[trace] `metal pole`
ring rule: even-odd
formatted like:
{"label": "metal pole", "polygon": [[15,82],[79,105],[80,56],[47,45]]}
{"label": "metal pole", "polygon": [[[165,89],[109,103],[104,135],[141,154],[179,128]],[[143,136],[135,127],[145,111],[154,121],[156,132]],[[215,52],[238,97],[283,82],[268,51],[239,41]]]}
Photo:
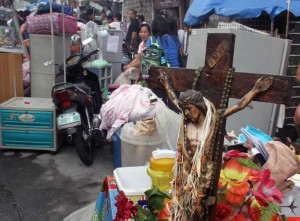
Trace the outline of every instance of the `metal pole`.
{"label": "metal pole", "polygon": [[271,31],[271,36],[274,36],[274,19],[271,19],[271,26],[270,29],[271,27],[270,33]]}
{"label": "metal pole", "polygon": [[285,37],[287,40],[288,36],[289,26],[289,21],[290,7],[290,0],[287,0],[288,7],[287,8],[287,14],[286,29],[286,33]]}

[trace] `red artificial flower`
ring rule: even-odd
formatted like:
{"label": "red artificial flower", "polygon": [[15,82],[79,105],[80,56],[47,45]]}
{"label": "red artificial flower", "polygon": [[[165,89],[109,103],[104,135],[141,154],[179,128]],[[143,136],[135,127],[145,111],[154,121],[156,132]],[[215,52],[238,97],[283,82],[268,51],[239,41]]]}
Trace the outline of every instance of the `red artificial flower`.
{"label": "red artificial flower", "polygon": [[261,207],[256,200],[252,200],[251,204],[250,205],[248,213],[251,219],[249,220],[254,221],[259,221],[262,214],[261,209]]}
{"label": "red artificial flower", "polygon": [[233,217],[231,221],[246,221],[246,218],[241,214],[237,214],[237,215]]}
{"label": "red artificial flower", "polygon": [[115,204],[116,208],[117,206],[117,211],[116,216],[114,219],[114,221],[124,221],[136,215],[138,211],[138,209],[135,205],[134,207],[133,201],[129,200],[125,195],[123,191],[120,191],[118,195],[115,198],[117,202]]}
{"label": "red artificial flower", "polygon": [[255,198],[261,206],[268,206],[268,201],[272,202],[276,202],[280,204],[283,202],[279,199],[284,197],[284,194],[282,193],[274,186],[275,182],[274,180],[270,178],[270,175],[271,173],[269,169],[265,170],[261,173],[261,180],[258,182],[257,191],[253,190],[251,190],[251,192],[254,196]]}
{"label": "red artificial flower", "polygon": [[215,221],[228,221],[231,219],[229,219],[233,214],[233,208],[229,205],[224,202],[220,202],[222,203],[218,203],[217,205],[215,217]]}
{"label": "red artificial flower", "polygon": [[224,157],[225,159],[236,158],[248,158],[247,154],[244,153],[237,150],[231,150],[225,154]]}

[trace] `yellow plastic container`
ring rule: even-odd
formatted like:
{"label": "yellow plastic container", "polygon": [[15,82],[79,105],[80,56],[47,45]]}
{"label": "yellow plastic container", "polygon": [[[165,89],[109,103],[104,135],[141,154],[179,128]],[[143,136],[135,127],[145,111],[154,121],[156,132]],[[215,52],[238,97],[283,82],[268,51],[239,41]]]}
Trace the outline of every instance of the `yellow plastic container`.
{"label": "yellow plastic container", "polygon": [[173,177],[173,172],[172,172],[174,164],[174,158],[166,158],[154,159],[152,156],[150,159],[150,166],[147,170],[148,175],[151,177],[152,183],[152,187],[156,186],[158,188],[161,190],[169,190],[171,186],[170,182],[172,181]]}

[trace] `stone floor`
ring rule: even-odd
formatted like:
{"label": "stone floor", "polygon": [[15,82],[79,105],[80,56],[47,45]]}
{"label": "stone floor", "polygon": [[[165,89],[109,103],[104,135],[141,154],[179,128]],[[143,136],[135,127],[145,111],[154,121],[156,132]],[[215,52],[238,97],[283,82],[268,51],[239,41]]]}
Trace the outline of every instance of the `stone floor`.
{"label": "stone floor", "polygon": [[112,154],[109,145],[95,149],[95,161],[93,165],[88,167],[81,162],[74,148],[70,146],[63,146],[55,156],[48,152],[36,151],[2,150],[0,153],[0,221],[58,221],[62,220],[71,213],[91,203],[96,201],[97,197],[102,181],[106,175],[111,175],[113,172]]}

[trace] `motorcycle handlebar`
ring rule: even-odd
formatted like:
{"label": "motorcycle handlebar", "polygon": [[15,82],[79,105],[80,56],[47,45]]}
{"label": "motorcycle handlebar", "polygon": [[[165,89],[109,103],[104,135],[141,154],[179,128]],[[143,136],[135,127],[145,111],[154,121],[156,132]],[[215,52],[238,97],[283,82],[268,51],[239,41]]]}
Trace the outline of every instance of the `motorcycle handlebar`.
{"label": "motorcycle handlebar", "polygon": [[101,49],[98,48],[92,51],[86,55],[85,55],[81,58],[81,62],[83,62],[87,61],[90,57],[91,56],[94,54],[95,54]]}
{"label": "motorcycle handlebar", "polygon": [[98,48],[90,52],[87,56],[88,57],[92,55],[97,53],[100,49]]}

